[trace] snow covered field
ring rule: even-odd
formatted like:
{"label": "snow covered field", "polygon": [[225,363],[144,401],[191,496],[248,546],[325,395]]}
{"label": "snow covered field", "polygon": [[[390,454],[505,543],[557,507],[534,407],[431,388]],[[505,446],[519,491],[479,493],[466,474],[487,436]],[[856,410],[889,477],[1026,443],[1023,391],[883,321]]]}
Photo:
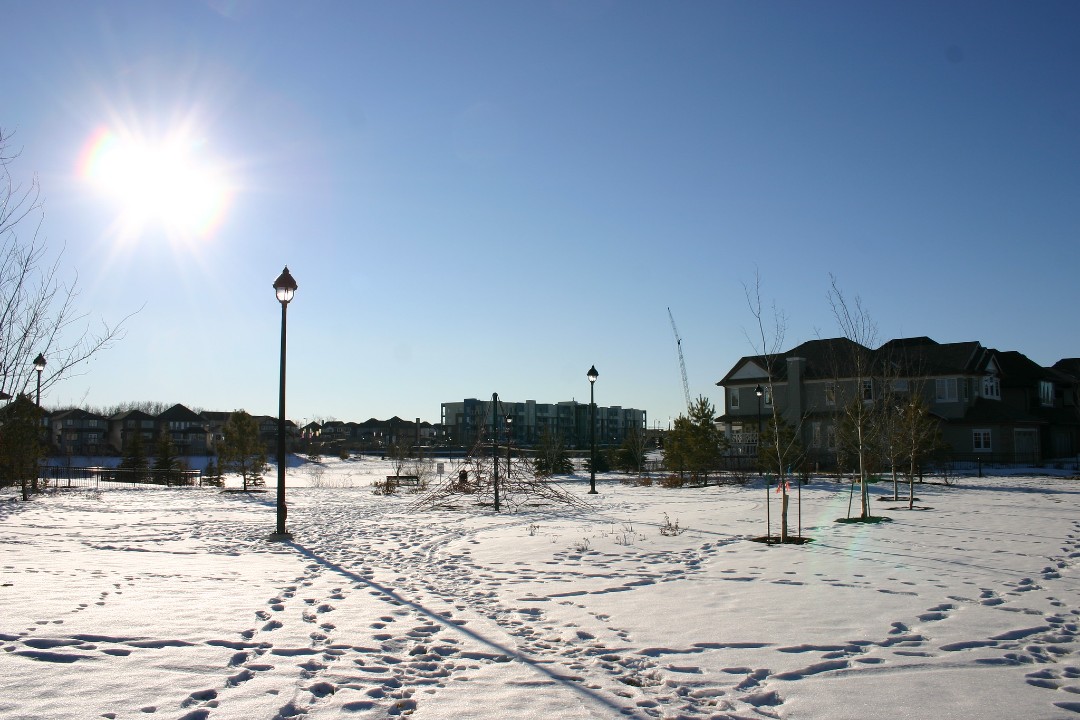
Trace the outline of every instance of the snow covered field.
{"label": "snow covered field", "polygon": [[[251,495],[196,488],[58,492],[17,503],[8,492],[0,504],[0,718],[163,718],[268,720],[342,718],[749,718],[1054,719],[1080,717],[1080,512],[1080,480],[1057,477],[961,478],[956,486],[919,485],[917,511],[874,502],[893,522],[870,526],[834,523],[847,512],[848,488],[829,481],[814,482],[802,491],[802,525],[813,544],[769,548],[746,538],[765,534],[763,485],[669,490],[626,485],[604,475],[589,510],[535,508],[509,516],[463,504],[459,510],[408,511],[416,496],[375,497],[369,484],[390,472],[383,460],[334,461],[289,470],[290,544],[266,541],[275,524],[274,491]],[[583,495],[588,479],[573,478],[563,486]],[[665,519],[686,530],[662,536]]]}

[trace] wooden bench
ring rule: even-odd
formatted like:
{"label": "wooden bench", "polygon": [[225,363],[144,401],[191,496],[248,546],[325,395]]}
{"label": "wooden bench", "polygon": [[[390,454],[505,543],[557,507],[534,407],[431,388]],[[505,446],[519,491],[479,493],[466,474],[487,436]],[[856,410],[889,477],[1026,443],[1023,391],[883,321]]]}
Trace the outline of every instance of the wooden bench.
{"label": "wooden bench", "polygon": [[420,483],[418,476],[412,475],[387,475],[386,480],[388,484],[392,484],[396,487],[402,487],[400,486],[418,488]]}

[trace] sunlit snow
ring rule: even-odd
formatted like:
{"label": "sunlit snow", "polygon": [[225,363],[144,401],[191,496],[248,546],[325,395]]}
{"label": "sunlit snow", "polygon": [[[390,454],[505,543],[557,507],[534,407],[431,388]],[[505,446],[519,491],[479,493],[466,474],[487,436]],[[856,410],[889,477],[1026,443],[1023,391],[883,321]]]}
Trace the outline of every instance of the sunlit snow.
{"label": "sunlit snow", "polygon": [[[893,518],[879,525],[837,524],[848,511],[850,486],[820,479],[804,487],[790,523],[814,541],[802,546],[765,546],[748,538],[764,535],[766,491],[759,478],[744,486],[669,489],[620,483],[620,475],[601,475],[589,510],[537,507],[509,515],[463,500],[457,509],[409,511],[417,495],[375,496],[370,483],[392,472],[383,460],[361,459],[290,468],[287,496],[292,543],[266,540],[275,525],[275,491],[247,494],[208,488],[59,491],[19,503],[8,490],[0,503],[0,718],[164,718],[265,720],[351,718],[728,718],[1061,719],[1080,714],[1078,480],[1064,476],[969,477],[917,486],[916,510],[875,499],[891,492],[891,484],[873,485],[874,512]],[[564,488],[585,495],[588,479],[562,478]],[[769,516],[775,534],[779,506],[773,494]],[[660,534],[665,522],[678,523],[680,534]]]}

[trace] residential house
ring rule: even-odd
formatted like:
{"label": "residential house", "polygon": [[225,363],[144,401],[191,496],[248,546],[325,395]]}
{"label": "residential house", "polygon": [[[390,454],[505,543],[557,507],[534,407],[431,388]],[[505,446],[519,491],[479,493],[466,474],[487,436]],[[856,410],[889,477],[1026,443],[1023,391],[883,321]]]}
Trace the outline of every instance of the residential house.
{"label": "residential house", "polygon": [[1065,457],[1076,454],[1078,421],[1075,405],[1065,402],[1076,394],[1077,378],[1061,370],[1042,368],[1019,353],[991,350],[976,342],[938,343],[927,337],[892,340],[873,350],[843,338],[809,341],[780,354],[742,357],[717,384],[724,388],[725,411],[717,420],[728,437],[734,454],[756,455],[759,429],[775,410],[788,425],[796,429],[811,461],[825,466],[835,461],[836,431],[843,406],[857,398],[862,402],[895,402],[916,392],[924,399],[939,424],[943,440],[957,458],[1035,462],[1047,457]]}
{"label": "residential house", "polygon": [[139,437],[144,455],[153,454],[154,432],[156,422],[154,416],[140,410],[134,409],[114,415],[108,419],[108,439],[112,449],[119,454],[126,454],[131,447],[132,440],[136,435]]}
{"label": "residential house", "polygon": [[[259,438],[263,442],[270,448],[277,448],[279,420],[277,417],[262,415],[252,416],[258,425],[259,431]],[[288,444],[290,440],[300,435],[300,430],[294,421],[285,419],[285,427],[286,441]]]}
{"label": "residential house", "polygon": [[51,443],[60,454],[70,456],[81,456],[105,454],[110,451],[109,440],[109,420],[103,416],[80,409],[69,409],[51,414],[49,427],[50,431]]}
{"label": "residential house", "polygon": [[155,438],[159,438],[163,434],[168,434],[177,455],[205,455],[212,450],[211,434],[206,418],[181,404],[176,404],[156,417]]}
{"label": "residential house", "polygon": [[202,411],[200,414],[204,420],[205,424],[210,436],[210,445],[211,449],[216,450],[220,443],[224,441],[224,429],[233,413],[232,411]]}
{"label": "residential house", "polygon": [[348,430],[344,421],[336,420],[328,420],[322,424],[321,439],[325,442],[333,442],[346,440],[348,436]]}

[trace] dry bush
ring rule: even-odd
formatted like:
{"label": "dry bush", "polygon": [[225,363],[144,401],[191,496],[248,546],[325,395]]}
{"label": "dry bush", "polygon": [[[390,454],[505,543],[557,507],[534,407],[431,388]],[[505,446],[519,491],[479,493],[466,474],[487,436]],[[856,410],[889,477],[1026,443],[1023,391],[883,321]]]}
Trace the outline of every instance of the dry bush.
{"label": "dry bush", "polygon": [[663,536],[676,536],[685,531],[685,528],[681,528],[677,519],[673,524],[671,521],[667,513],[664,513],[664,523],[660,528],[660,534]]}
{"label": "dry bush", "polygon": [[379,480],[372,483],[373,493],[378,496],[387,495],[391,495],[395,493],[397,488],[395,482],[391,480]]}
{"label": "dry bush", "polygon": [[685,479],[676,475],[669,475],[660,480],[660,486],[667,489],[680,488],[685,485]]}

